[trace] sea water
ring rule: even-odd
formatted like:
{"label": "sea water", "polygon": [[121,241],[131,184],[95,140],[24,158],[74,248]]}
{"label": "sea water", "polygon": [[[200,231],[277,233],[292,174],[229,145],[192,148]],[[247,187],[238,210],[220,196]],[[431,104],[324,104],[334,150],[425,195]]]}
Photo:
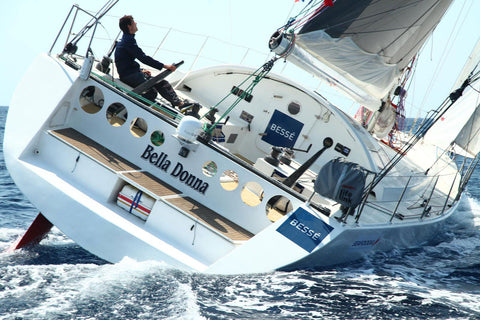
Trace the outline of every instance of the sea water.
{"label": "sea water", "polygon": [[[40,245],[12,253],[0,253],[0,319],[257,319],[480,319],[480,170],[476,172],[456,213],[432,242],[419,248],[374,254],[366,259],[348,265],[317,270],[271,273],[235,276],[215,276],[184,272],[170,268],[159,262],[138,262],[126,259],[116,264],[110,264],[86,252],[55,228]],[[6,169],[2,153],[0,153],[0,252],[4,251],[26,230],[37,214],[36,210],[15,186]],[[0,108],[0,141],[2,141],[7,108]]]}

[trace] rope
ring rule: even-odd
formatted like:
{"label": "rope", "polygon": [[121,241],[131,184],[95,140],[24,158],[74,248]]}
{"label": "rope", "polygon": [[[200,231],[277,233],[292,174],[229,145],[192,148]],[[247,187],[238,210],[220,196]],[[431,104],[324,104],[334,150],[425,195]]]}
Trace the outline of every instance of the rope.
{"label": "rope", "polygon": [[[271,70],[275,62],[279,59],[289,54],[294,45],[295,35],[294,31],[300,28],[309,21],[317,16],[327,7],[329,7],[324,0],[310,0],[306,6],[294,17],[289,19],[285,25],[277,29],[278,32],[287,31],[293,35],[289,44],[285,50],[259,68],[243,81],[237,88],[239,88],[243,85],[250,79],[255,76],[255,78],[247,88],[241,92],[241,93],[232,104],[222,115],[216,122],[211,125],[207,125],[204,129],[206,133],[211,135],[216,126],[246,97],[252,93],[255,87]],[[232,90],[214,106],[209,110],[211,111],[225,101],[229,96],[233,94]],[[205,114],[202,119],[207,115]]]}
{"label": "rope", "polygon": [[305,25],[309,21],[317,16],[322,12],[324,8],[328,7],[323,0],[318,0],[316,1],[310,0],[300,12],[294,17],[290,18],[286,24],[278,29],[276,31],[286,31],[290,29],[291,34],[292,33]]}
{"label": "rope", "polygon": [[[465,21],[466,15],[461,23],[459,22],[462,14],[465,10],[466,3],[463,3],[462,7],[459,14],[456,19],[454,26],[455,26],[451,31],[446,42],[446,45],[442,52],[438,63],[431,78],[426,90],[425,89],[424,94],[422,100],[420,104],[420,108],[417,113],[417,118],[419,118],[423,108],[428,98],[431,93],[435,81],[438,79],[441,68],[445,65],[445,61],[449,53],[453,47],[454,41],[458,36],[462,26]],[[433,36],[432,38],[432,47],[433,45]],[[456,31],[455,28],[459,28]],[[417,122],[416,118],[414,122]],[[441,36],[444,37],[444,35]]]}
{"label": "rope", "polygon": [[[204,128],[204,131],[209,134],[211,134],[218,124],[246,97],[252,93],[254,88],[260,81],[264,79],[274,66],[275,61],[279,59],[278,57],[275,57],[270,60],[260,67],[250,75],[237,87],[239,88],[247,82],[251,78],[255,77],[247,88],[241,92],[241,93],[232,104],[222,115],[215,123],[211,125]],[[233,94],[232,90],[222,99],[214,106],[209,110],[213,110]],[[203,119],[206,114],[201,118]]]}

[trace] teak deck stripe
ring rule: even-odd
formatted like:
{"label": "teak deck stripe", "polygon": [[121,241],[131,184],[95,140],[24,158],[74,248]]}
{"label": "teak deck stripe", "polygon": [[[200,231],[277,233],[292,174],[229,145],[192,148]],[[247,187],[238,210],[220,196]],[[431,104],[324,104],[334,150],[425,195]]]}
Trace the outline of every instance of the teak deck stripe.
{"label": "teak deck stripe", "polygon": [[236,241],[249,240],[253,235],[253,234],[244,229],[210,209],[206,207],[194,200],[188,197],[181,197],[177,198],[172,198],[165,200],[194,217],[202,221],[230,239]]}
{"label": "teak deck stripe", "polygon": [[140,170],[140,168],[119,156],[86,136],[71,128],[65,128],[67,129],[53,130],[49,132],[53,135],[73,146],[116,172],[123,171],[127,171]]}
{"label": "teak deck stripe", "polygon": [[147,190],[160,197],[169,196],[179,194],[182,192],[178,190],[166,183],[147,172],[134,171],[136,172],[128,172],[122,173],[122,175],[138,184],[143,188]]}

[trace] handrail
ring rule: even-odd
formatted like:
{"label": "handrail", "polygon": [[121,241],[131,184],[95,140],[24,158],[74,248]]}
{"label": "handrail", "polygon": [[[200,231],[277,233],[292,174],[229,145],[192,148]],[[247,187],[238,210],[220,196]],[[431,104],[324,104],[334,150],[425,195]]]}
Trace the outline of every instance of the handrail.
{"label": "handrail", "polygon": [[394,210],[390,219],[390,221],[391,223],[396,214],[399,206],[405,194],[412,177],[409,177],[409,179],[403,190],[399,200],[398,201],[396,206]]}
{"label": "handrail", "polygon": [[424,215],[428,215],[431,209],[431,207],[429,207],[429,204],[434,192],[439,179],[439,176],[436,176],[436,179],[431,191],[430,195],[426,202],[424,206],[424,209],[421,218],[422,219],[426,216]]}
{"label": "handrail", "polygon": [[[399,198],[388,200],[376,200],[373,202],[368,201],[368,196],[372,192],[371,183],[366,186],[365,190],[366,195],[357,209],[354,222],[358,224],[365,206],[373,207],[390,216],[390,224],[396,216],[400,219],[414,218],[424,218],[428,213],[437,212],[437,215],[442,215],[445,211],[446,206],[451,198],[453,202],[458,201],[452,195],[453,189],[457,181],[458,171],[446,174],[437,174],[432,176],[418,175],[403,176],[409,178],[401,193]],[[416,198],[406,199],[407,189],[417,187],[421,187],[424,191],[424,195],[429,192],[419,205],[419,201],[423,198],[414,197]],[[437,185],[441,178],[450,176],[453,176],[454,178],[447,192],[437,191]],[[399,208],[402,203],[408,210],[412,212],[421,208],[425,208],[422,211],[414,214],[407,214],[404,212],[399,213]],[[413,185],[411,184],[416,178],[418,183]],[[347,217],[344,217],[341,222],[346,223]],[[435,198],[437,200],[434,205],[430,205]],[[428,207],[434,207],[439,209],[434,211]],[[396,203],[394,209],[392,210],[393,203]],[[443,200],[439,204],[439,199]],[[383,202],[386,206],[381,206]],[[377,209],[382,207],[383,210]]]}
{"label": "handrail", "polygon": [[[72,6],[53,43],[48,53],[50,55],[54,47],[57,42],[59,37],[62,32],[74,9],[76,7],[75,15],[72,22],[62,54],[68,53],[71,54],[75,54],[77,49],[77,44],[90,29],[94,27],[93,33],[86,51],[86,58],[91,51],[91,44],[93,40],[96,29],[100,19],[114,6],[118,3],[119,0],[108,0],[98,12],[94,15],[75,4]],[[81,11],[91,17],[89,21],[75,36],[72,41],[68,42],[68,38],[70,34],[77,17],[78,11]]]}
{"label": "handrail", "polygon": [[445,212],[445,209],[448,203],[448,201],[450,197],[451,193],[453,189],[453,187],[455,184],[455,182],[458,176],[458,172],[456,173],[448,194],[446,198],[446,200],[442,209],[441,215],[442,214]]}
{"label": "handrail", "polygon": [[[51,55],[51,51],[52,51],[54,47],[68,20],[73,10],[76,6],[77,5],[72,5],[72,6],[69,12],[62,25],[62,26],[57,34],[57,35],[49,51],[48,50],[48,55]],[[73,23],[72,22],[71,28],[73,27]],[[68,37],[67,40],[68,42]],[[78,13],[78,10],[77,11]],[[75,18],[74,19],[75,21]],[[69,33],[70,35],[70,32]]]}

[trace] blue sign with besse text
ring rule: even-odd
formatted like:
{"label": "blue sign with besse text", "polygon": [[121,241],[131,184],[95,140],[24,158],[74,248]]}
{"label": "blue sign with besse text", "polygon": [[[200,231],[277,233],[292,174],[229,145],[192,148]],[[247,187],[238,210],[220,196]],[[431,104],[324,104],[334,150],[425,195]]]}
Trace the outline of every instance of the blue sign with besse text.
{"label": "blue sign with besse text", "polygon": [[277,110],[275,110],[269,122],[265,131],[264,136],[262,136],[262,140],[274,146],[290,148],[293,148],[302,129],[304,125],[303,123]]}
{"label": "blue sign with besse text", "polygon": [[289,239],[308,252],[312,252],[333,229],[332,227],[302,208],[298,208],[290,217],[277,228],[277,232],[281,233],[284,236]]}

